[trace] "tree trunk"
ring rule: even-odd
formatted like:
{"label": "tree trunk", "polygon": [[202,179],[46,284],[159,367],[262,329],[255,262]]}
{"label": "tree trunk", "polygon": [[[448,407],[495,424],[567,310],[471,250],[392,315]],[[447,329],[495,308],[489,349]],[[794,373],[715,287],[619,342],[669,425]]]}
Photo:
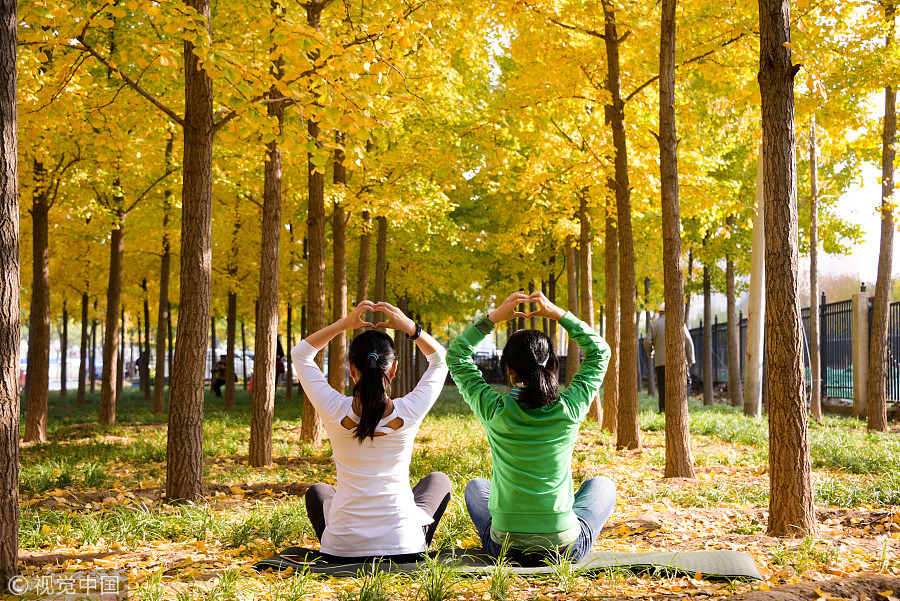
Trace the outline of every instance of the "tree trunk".
{"label": "tree trunk", "polygon": [[703,362],[702,367],[703,389],[703,402],[704,406],[710,406],[714,404],[713,375],[713,358],[711,290],[711,277],[708,265],[703,265],[703,272],[704,314],[703,323]]}
{"label": "tree trunk", "polygon": [[[333,208],[332,228],[333,232],[333,276],[332,321],[336,322],[348,313],[346,259],[346,233],[348,216],[341,202],[335,202]],[[330,341],[329,356],[329,383],[334,389],[343,394],[347,387],[346,368],[348,347],[346,332],[341,332]],[[333,180],[336,197],[341,198],[346,188],[347,176],[344,164],[344,153],[340,146],[344,138],[338,133],[337,140],[338,146],[334,152]]]}
{"label": "tree trunk", "polygon": [[[532,315],[529,319],[530,324],[529,325],[530,329],[537,329],[537,315]],[[529,295],[535,292],[535,287],[534,280],[530,278],[528,286]],[[529,305],[528,312],[532,312],[537,310],[537,304],[534,302],[530,302]]]}
{"label": "tree trunk", "polygon": [[793,77],[799,68],[791,65],[789,0],[760,0],[760,66],[759,79],[762,102],[762,134],[764,165],[766,309],[765,330],[766,348],[766,370],[770,432],[769,441],[770,496],[768,534],[775,536],[815,535],[817,527],[813,503],[804,387],[798,273],[798,231],[795,160]]}
{"label": "tree trunk", "polygon": [[[143,293],[143,341],[139,336],[139,357],[138,361],[139,367],[140,388],[143,393],[145,402],[152,403],[152,388],[150,384],[150,352],[149,299],[146,278],[141,281],[141,286]],[[122,326],[124,331],[125,325],[123,320]],[[124,357],[124,346],[121,353]],[[139,329],[141,327],[139,319]]]}
{"label": "tree trunk", "polygon": [[[655,372],[655,365],[651,364],[649,355],[647,358],[647,386],[648,394],[651,398],[657,396]],[[645,335],[649,334],[651,319],[651,312],[649,309],[649,298],[650,278],[645,276],[645,297],[644,301],[645,305]]]}
{"label": "tree trunk", "polygon": [[[810,307],[809,311],[810,329],[809,343],[810,359],[810,408],[812,416],[818,423],[822,421],[819,341],[819,313],[817,251],[818,241],[817,225],[818,197],[817,172],[817,158],[815,116],[813,116],[810,134],[810,177],[811,183],[810,206]],[[733,216],[728,218],[733,221]]]}
{"label": "tree trunk", "polygon": [[94,314],[91,320],[91,342],[89,366],[90,374],[90,392],[95,393],[96,371],[96,361],[97,321],[96,317],[97,311],[97,301],[96,297],[93,304]]}
{"label": "tree trunk", "polygon": [[[888,311],[892,280],[892,259],[894,231],[894,168],[896,129],[896,90],[888,84],[885,88],[885,113],[883,130],[882,174],[881,237],[869,355],[867,425],[868,430],[888,432],[886,410],[886,376]],[[892,46],[895,26],[895,4],[885,1],[885,18],[888,22],[888,34],[886,40],[886,47]]]}
{"label": "tree trunk", "polygon": [[[684,309],[684,322],[686,326],[690,327],[690,314],[692,295],[688,289],[685,294]],[[692,249],[688,249],[687,274],[687,283],[691,282],[693,275],[693,254]]]}
{"label": "tree trunk", "polygon": [[49,240],[48,235],[49,213],[49,202],[47,185],[45,181],[46,173],[43,163],[34,160],[34,174],[36,182],[33,206],[31,211],[33,224],[33,277],[31,307],[29,327],[26,399],[27,403],[24,441],[47,442],[47,424],[49,377],[49,349],[50,343],[49,306],[50,302],[49,283]]}
{"label": "tree trunk", "polygon": [[[326,304],[325,283],[325,221],[324,198],[324,172],[318,172],[313,160],[317,155],[309,152],[308,157],[308,243],[309,247],[308,270],[308,313],[307,317],[309,330],[314,333],[325,326],[325,308]],[[322,442],[322,424],[311,403],[305,397],[302,411],[301,440],[317,446]],[[307,13],[307,24],[314,30],[319,31],[322,8],[321,2],[311,2],[304,5]],[[318,153],[322,152],[319,123],[312,119],[307,119],[307,131],[309,138],[315,145]],[[320,352],[316,356],[316,362],[321,370],[324,364],[324,353]],[[313,60],[319,57],[317,51],[310,54]]]}
{"label": "tree trunk", "polygon": [[64,299],[62,309],[62,324],[60,335],[60,398],[65,398],[67,395],[67,385],[66,387],[67,373],[68,333],[68,324],[67,299]]}
{"label": "tree trunk", "polygon": [[619,372],[619,331],[618,308],[619,303],[618,256],[618,240],[615,217],[615,180],[609,179],[609,190],[613,195],[607,197],[604,246],[605,250],[605,319],[604,336],[611,349],[611,354],[603,386],[603,429],[615,434],[618,426]]}
{"label": "tree trunk", "polygon": [[[367,299],[368,295],[369,266],[370,258],[370,237],[371,219],[367,210],[362,212],[360,240],[359,241],[359,257],[357,271],[357,286],[356,303]],[[365,328],[359,328],[354,331],[354,337],[363,332]]]}
{"label": "tree trunk", "polygon": [[79,356],[80,356],[78,379],[78,386],[76,396],[76,407],[83,407],[85,403],[88,350],[89,341],[88,330],[88,294],[82,292],[81,309],[81,332]]}
{"label": "tree trunk", "polygon": [[116,415],[116,384],[118,369],[118,348],[119,318],[121,294],[122,267],[124,251],[124,221],[121,212],[118,216],[118,227],[111,231],[110,240],[110,259],[109,278],[107,292],[106,323],[103,352],[103,366],[101,382],[101,393],[98,420],[100,424],[114,424]]}
{"label": "tree trunk", "polygon": [[210,318],[210,337],[209,341],[210,345],[210,372],[211,376],[210,383],[212,386],[212,373],[217,362],[216,351],[217,347],[216,326],[216,318],[213,313]]}
{"label": "tree trunk", "polygon": [[[251,466],[258,467],[272,464],[272,443],[276,378],[277,342],[279,319],[279,258],[282,200],[282,152],[276,139],[267,144],[264,168],[264,196],[263,200],[259,290],[255,347],[254,383],[252,393],[251,431],[249,445],[249,461]],[[279,135],[282,129],[284,118],[284,104],[279,101],[267,104],[267,114],[276,119]],[[275,21],[284,21],[284,10],[274,0],[271,7]],[[313,234],[313,174],[310,170],[310,233]],[[283,60],[280,56],[272,64],[272,72],[279,80],[283,73]],[[269,92],[270,99],[278,99],[283,96],[274,85]],[[310,274],[310,289],[314,287],[314,279]],[[307,422],[305,415],[303,425]]]}
{"label": "tree trunk", "polygon": [[[556,257],[554,254],[549,261],[549,269],[547,283],[547,297],[552,303],[556,304],[557,276],[554,272]],[[559,350],[558,328],[558,324],[555,320],[547,319],[548,325],[548,336],[553,343],[555,349]]]}
{"label": "tree trunk", "polygon": [[247,376],[246,357],[247,352],[246,343],[245,328],[245,324],[243,320],[241,320],[241,335],[242,355],[241,359],[242,363],[243,384],[245,390],[248,380]]}
{"label": "tree trunk", "polygon": [[660,48],[660,130],[659,134],[663,244],[664,291],[668,317],[665,322],[666,375],[665,380],[665,432],[666,448],[665,477],[695,477],[690,443],[686,384],[687,374],[685,355],[684,322],[682,301],[684,293],[677,162],[677,139],[675,113],[675,78],[676,0],[662,0]]}
{"label": "tree trunk", "polygon": [[226,363],[224,406],[227,410],[233,408],[235,404],[235,364],[234,360],[236,341],[237,301],[237,295],[233,290],[228,293],[227,322]]}
{"label": "tree trunk", "polygon": [[[732,407],[743,407],[743,390],[740,369],[740,325],[738,316],[734,267],[734,261],[732,255],[728,254],[726,264],[727,327],[729,367],[728,365],[729,380],[728,388]],[[734,215],[729,215],[726,219],[726,224],[730,232],[734,226]]]}
{"label": "tree trunk", "polygon": [[290,356],[290,351],[293,346],[292,330],[293,326],[292,319],[293,308],[290,302],[287,306],[286,327],[286,348],[288,355],[286,358],[285,373],[285,401],[289,402],[293,401],[293,365]]}
{"label": "tree trunk", "polygon": [[17,147],[17,98],[16,64],[17,22],[15,0],[4,0],[0,6],[0,137],[3,141],[0,156],[0,255],[0,592],[6,592],[9,579],[17,574],[19,515],[18,485],[19,475],[19,434],[20,414],[19,378],[20,314],[19,213]]}
{"label": "tree trunk", "polygon": [[388,225],[386,216],[380,216],[376,218],[378,229],[377,229],[376,252],[376,266],[374,292],[374,302],[381,302],[386,300],[387,242],[387,235]]}
{"label": "tree trunk", "polygon": [[[579,306],[579,288],[576,253],[575,250],[576,240],[574,235],[569,235],[566,241],[567,293],[569,304],[569,311],[575,315],[580,315]],[[575,340],[568,338],[568,343],[566,365],[566,385],[570,384],[580,364],[580,348]]]}
{"label": "tree trunk", "polygon": [[171,389],[171,377],[173,373],[174,353],[174,344],[172,318],[172,305],[170,300],[167,304],[167,336],[168,340],[167,351],[167,362],[170,381],[170,391]]}
{"label": "tree trunk", "polygon": [[[592,245],[593,237],[591,227],[591,216],[587,206],[587,189],[581,189],[579,196],[579,223],[580,227],[579,244],[579,269],[580,275],[579,306],[581,319],[590,326],[594,326],[594,311],[592,282],[593,278],[592,258]],[[594,397],[587,415],[588,419],[598,422],[602,420],[602,411],[599,394]]]}
{"label": "tree trunk", "polygon": [[[165,405],[165,381],[166,377],[165,362],[167,350],[166,345],[166,332],[168,321],[168,294],[171,260],[168,227],[172,193],[171,189],[166,189],[164,193],[162,233],[162,251],[160,267],[160,278],[157,327],[155,343],[156,349],[156,362],[153,405],[152,412],[158,414],[164,411]],[[165,156],[167,168],[171,167],[174,136],[170,133],[167,137]]]}
{"label": "tree trunk", "polygon": [[619,54],[619,43],[612,0],[603,0],[605,23],[605,41],[608,69],[608,87],[611,103],[606,106],[606,121],[611,126],[615,151],[615,183],[619,256],[620,305],[619,310],[621,323],[619,347],[619,386],[617,440],[617,448],[637,449],[641,447],[637,400],[637,362],[635,341],[637,332],[635,318],[636,300],[631,204],[624,112],[625,105],[621,97]]}
{"label": "tree trunk", "polygon": [[[121,400],[124,381],[124,367],[125,345],[125,335],[127,331],[124,305],[120,305],[120,312],[119,321],[120,325],[119,336],[119,349],[116,374],[116,380],[115,397],[116,401]],[[140,319],[137,326],[140,330]]]}
{"label": "tree trunk", "polygon": [[[210,320],[212,147],[213,129],[213,95],[212,80],[202,66],[189,36],[184,42],[185,99],[181,248],[180,295],[178,326],[170,389],[170,403],[168,424],[166,497],[169,502],[200,500],[203,496],[203,411],[206,331]],[[185,0],[185,4],[203,17],[206,30],[203,34],[208,37],[210,13],[209,0]]]}

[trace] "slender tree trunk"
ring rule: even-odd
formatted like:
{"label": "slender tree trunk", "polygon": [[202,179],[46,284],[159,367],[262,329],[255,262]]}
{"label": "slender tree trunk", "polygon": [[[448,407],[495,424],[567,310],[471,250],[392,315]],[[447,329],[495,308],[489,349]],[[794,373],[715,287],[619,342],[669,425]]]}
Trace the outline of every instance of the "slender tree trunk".
{"label": "slender tree trunk", "polygon": [[796,536],[815,535],[817,527],[813,503],[803,370],[798,271],[798,231],[795,160],[793,80],[799,67],[791,64],[789,0],[760,0],[760,66],[759,79],[762,102],[762,138],[764,159],[766,314],[765,324],[767,392],[770,430],[769,441],[770,496],[768,534],[775,536]]}
{"label": "slender tree trunk", "polygon": [[167,303],[167,335],[168,339],[167,352],[167,362],[170,381],[170,389],[171,387],[171,377],[173,373],[174,351],[174,343],[172,319],[172,306],[171,301]]}
{"label": "slender tree trunk", "polygon": [[[690,313],[692,296],[690,290],[685,291],[684,312],[684,322],[686,326],[690,327]],[[693,253],[692,249],[688,249],[687,274],[687,283],[692,282],[693,272]]]}
{"label": "slender tree trunk", "polygon": [[4,0],[0,6],[0,137],[2,144],[0,155],[0,254],[0,592],[5,592],[10,578],[17,574],[19,517],[18,483],[19,479],[19,450],[20,398],[19,394],[20,298],[18,167],[17,160],[17,90],[16,71],[17,17],[15,0]]}
{"label": "slender tree trunk", "polygon": [[216,355],[218,344],[216,333],[216,316],[211,313],[210,322],[210,340],[209,338],[210,346],[210,376],[211,374],[210,383],[212,386],[212,374],[218,359]]}
{"label": "slender tree trunk", "polygon": [[67,299],[64,299],[62,309],[62,326],[60,336],[60,397],[64,399],[67,395],[67,385],[66,387],[67,375],[68,333],[68,324]]}
{"label": "slender tree trunk", "polygon": [[[537,329],[537,316],[533,316],[529,318],[530,324],[530,329]],[[528,284],[529,294],[530,295],[535,292],[535,284],[533,279],[530,279]],[[537,304],[534,302],[529,303],[529,307],[528,311],[532,312],[537,310]]]}
{"label": "slender tree trunk", "polygon": [[[729,383],[728,387],[730,400],[733,407],[743,407],[743,389],[740,370],[740,325],[738,316],[735,279],[734,262],[732,255],[728,254],[726,264],[727,327],[729,367]],[[734,226],[734,215],[729,215],[726,219],[726,225],[730,232]]]}
{"label": "slender tree trunk", "polygon": [[[277,343],[279,319],[279,258],[282,200],[282,152],[276,139],[267,144],[264,169],[264,193],[262,217],[262,232],[259,294],[256,329],[254,382],[252,394],[251,432],[249,444],[249,461],[251,466],[258,467],[272,464],[272,442],[276,377]],[[284,119],[284,104],[279,101],[267,104],[267,114],[275,119],[280,135]],[[310,235],[314,235],[312,222],[314,218],[313,204],[318,201],[313,198],[314,176],[310,167]],[[280,56],[272,64],[272,71],[277,80],[282,78],[284,61]],[[270,6],[275,20],[279,22],[284,20],[284,9],[274,0]],[[269,92],[270,99],[279,99],[284,95],[274,86]],[[308,425],[304,408],[303,426]],[[314,280],[310,274],[310,288],[314,287]],[[278,53],[277,45],[272,52]]]}
{"label": "slender tree trunk", "polygon": [[663,245],[664,293],[668,315],[665,324],[666,377],[664,382],[666,399],[665,408],[665,428],[666,450],[665,477],[695,477],[689,434],[686,380],[687,366],[685,361],[684,318],[682,314],[684,289],[682,270],[682,245],[681,240],[677,153],[678,143],[675,114],[675,78],[676,0],[662,0],[660,50],[660,129],[659,133]]}
{"label": "slender tree trunk", "polygon": [[615,185],[617,212],[617,228],[619,248],[620,315],[621,323],[619,347],[619,385],[617,439],[616,446],[620,448],[635,449],[641,448],[637,401],[636,347],[635,343],[637,330],[635,321],[636,293],[631,205],[624,113],[625,106],[621,96],[619,53],[619,43],[612,0],[602,0],[605,18],[605,41],[608,69],[608,87],[611,102],[606,106],[606,119],[612,130],[615,153]]}
{"label": "slender tree trunk", "polygon": [[285,401],[289,402],[293,400],[293,365],[290,356],[290,351],[293,347],[292,338],[292,329],[293,325],[292,320],[293,306],[288,302],[287,309],[286,332],[286,349],[287,353],[285,369]]}
{"label": "slender tree trunk", "polygon": [[[579,306],[579,287],[576,255],[575,250],[576,240],[574,235],[569,235],[566,241],[567,293],[569,304],[569,311],[576,315],[580,315]],[[580,348],[575,340],[568,338],[568,342],[566,366],[566,385],[570,384],[580,364]]]}
{"label": "slender tree trunk", "polygon": [[[810,206],[810,310],[809,314],[810,326],[809,348],[810,352],[810,408],[812,416],[817,422],[822,422],[819,340],[819,317],[817,249],[818,243],[818,222],[817,218],[818,206],[817,159],[815,116],[813,116],[810,134],[810,175],[811,183]],[[728,216],[732,221],[734,217]]]}
{"label": "slender tree trunk", "polygon": [[[647,367],[648,395],[655,398],[657,396],[655,372],[655,365],[651,364],[649,355],[648,358]],[[644,301],[645,305],[645,335],[649,335],[651,320],[651,312],[649,309],[649,300],[650,278],[645,276],[645,297]]]}
{"label": "slender tree trunk", "polygon": [[[170,389],[170,401],[168,425],[166,498],[170,502],[200,500],[203,495],[203,411],[206,331],[210,320],[211,244],[213,101],[212,80],[202,66],[189,37],[184,42],[185,99],[180,292],[178,327]],[[202,35],[209,36],[210,0],[185,0],[185,4],[203,18],[206,30]]]}
{"label": "slender tree trunk", "polygon": [[611,354],[603,386],[603,429],[613,433],[617,433],[618,421],[619,377],[619,325],[618,314],[619,300],[618,255],[618,238],[615,217],[615,181],[611,178],[608,183],[611,194],[607,199],[604,242],[605,254],[605,319],[604,336],[611,349]]}
{"label": "slender tree trunk", "polygon": [[703,386],[703,402],[704,406],[710,406],[714,404],[713,369],[712,318],[711,295],[711,278],[709,267],[704,264],[703,269],[704,314],[703,329],[703,364],[702,368]]}
{"label": "slender tree trunk", "polygon": [[[558,276],[554,273],[556,261],[555,255],[549,259],[549,267],[547,283],[547,297],[552,303],[556,304],[557,288],[557,280]],[[548,336],[553,342],[555,348],[559,351],[558,325],[556,321],[548,319]]]}
{"label": "slender tree trunk", "polygon": [[96,373],[96,358],[97,324],[98,320],[96,319],[97,311],[97,299],[95,298],[93,305],[93,315],[91,321],[91,343],[89,367],[90,371],[90,392],[95,393]]}
{"label": "slender tree trunk", "polygon": [[[368,295],[369,266],[370,258],[370,237],[371,219],[367,210],[362,212],[360,240],[359,241],[359,257],[357,269],[357,286],[356,303],[367,299]],[[354,330],[354,337],[358,335],[364,331],[364,327]]]}
{"label": "slender tree trunk", "polygon": [[[165,362],[167,352],[166,343],[166,332],[168,321],[168,294],[171,260],[168,227],[172,193],[171,189],[166,189],[164,193],[162,235],[162,251],[160,267],[160,276],[157,326],[155,342],[156,350],[156,362],[153,405],[151,410],[157,414],[162,413],[165,407],[165,381],[166,377]],[[174,135],[170,132],[167,137],[165,154],[167,168],[172,165],[172,156]]]}
{"label": "slender tree trunk", "polygon": [[[587,206],[587,189],[581,189],[579,196],[579,223],[580,227],[579,246],[580,253],[579,258],[580,283],[579,306],[581,319],[593,328],[594,322],[593,286],[592,247],[593,236],[591,228],[591,216]],[[602,409],[598,392],[592,401],[587,417],[593,421],[600,422],[602,418]]]}
{"label": "slender tree trunk", "polygon": [[[346,315],[348,310],[346,260],[346,235],[348,215],[339,201],[334,203],[332,223],[333,239],[333,275],[332,320],[337,321]],[[343,393],[347,385],[346,376],[347,350],[347,334],[343,332],[331,339],[329,351],[329,383],[336,390]],[[344,163],[344,154],[340,145],[344,138],[338,133],[337,140],[338,146],[334,152],[333,181],[337,198],[342,198],[347,185],[347,175]]]}
{"label": "slender tree trunk", "polygon": [[36,182],[31,213],[33,225],[33,275],[31,309],[29,320],[28,356],[26,397],[27,401],[26,419],[24,441],[46,442],[49,382],[49,358],[50,336],[49,314],[50,309],[49,274],[49,202],[45,168],[39,161],[34,160],[34,174]]}
{"label": "slender tree trunk", "polygon": [[388,225],[386,216],[379,216],[376,218],[378,229],[377,229],[376,252],[376,264],[374,292],[374,302],[381,302],[386,300],[386,283],[387,261],[387,237]]}
{"label": "slender tree trunk", "polygon": [[241,360],[242,364],[243,384],[245,390],[248,380],[247,375],[246,356],[247,352],[246,343],[245,328],[245,324],[243,320],[241,320],[241,339],[242,355]]}
{"label": "slender tree trunk", "polygon": [[[309,247],[308,270],[308,314],[307,318],[309,330],[313,332],[317,331],[325,326],[325,308],[326,304],[325,283],[325,243],[324,170],[319,172],[313,160],[320,161],[317,154],[308,153],[308,241]],[[301,440],[317,446],[322,442],[322,424],[311,403],[305,398],[302,413]],[[311,1],[306,4],[307,24],[317,32],[320,27],[320,20],[323,7],[321,1]],[[323,153],[319,123],[312,119],[307,119],[307,132],[310,140],[315,144],[318,153]],[[324,353],[320,352],[315,357],[320,369],[324,366]],[[319,56],[317,51],[310,55],[314,61]]]}
{"label": "slender tree trunk", "polygon": [[[122,393],[124,382],[124,367],[125,345],[125,335],[127,331],[124,306],[120,306],[120,312],[119,349],[116,376],[116,388],[115,396],[117,403],[122,397]],[[140,329],[140,319],[138,325]]]}
{"label": "slender tree trunk", "polygon": [[141,357],[139,361],[140,367],[140,372],[141,388],[144,394],[144,400],[150,404],[152,401],[152,390],[150,374],[150,322],[149,299],[146,279],[144,278],[141,285],[143,292],[143,313],[144,317],[143,324],[144,329],[143,336],[143,346],[140,351]]}
{"label": "slender tree trunk", "polygon": [[234,359],[236,342],[237,294],[233,290],[228,293],[227,321],[226,364],[224,406],[227,409],[233,408],[235,404],[235,364]]}
{"label": "slender tree trunk", "polygon": [[88,350],[89,341],[88,330],[88,295],[83,291],[81,303],[81,321],[80,356],[78,380],[78,387],[76,395],[76,407],[83,407],[85,403]]}
{"label": "slender tree trunk", "polygon": [[[892,258],[895,223],[893,204],[895,200],[894,187],[894,169],[896,130],[896,90],[889,84],[885,89],[885,113],[883,130],[882,174],[881,237],[873,316],[870,338],[868,385],[867,426],[869,430],[887,432],[886,397],[887,335],[888,315],[892,278]],[[888,22],[888,34],[886,40],[886,48],[893,45],[896,5],[892,2],[884,2],[885,18]]]}
{"label": "slender tree trunk", "polygon": [[110,257],[109,280],[107,291],[106,320],[103,355],[103,368],[101,382],[101,394],[98,419],[100,424],[115,424],[116,410],[116,384],[118,369],[118,335],[121,292],[122,268],[124,249],[124,216],[120,213],[118,217],[118,227],[111,231],[110,242]]}

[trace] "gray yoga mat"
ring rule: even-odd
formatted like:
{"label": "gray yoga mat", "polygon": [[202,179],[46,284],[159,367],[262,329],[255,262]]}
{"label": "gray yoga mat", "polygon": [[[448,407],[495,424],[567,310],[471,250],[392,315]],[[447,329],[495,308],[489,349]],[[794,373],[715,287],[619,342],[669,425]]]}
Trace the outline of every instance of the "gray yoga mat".
{"label": "gray yoga mat", "polygon": [[[636,553],[591,552],[573,566],[584,573],[600,573],[610,568],[628,568],[636,570],[667,570],[710,578],[741,579],[761,579],[752,556],[741,552],[726,550],[703,550],[699,551]],[[282,571],[292,567],[295,571],[307,570],[311,573],[335,576],[356,576],[373,572],[410,573],[424,569],[426,565],[425,559],[400,563],[385,560],[377,561],[347,562],[331,557],[324,557],[316,550],[292,547],[270,558],[262,560],[253,566],[259,571],[270,570]],[[440,551],[437,557],[442,562],[455,565],[460,573],[471,575],[488,575],[496,568],[495,560],[491,557],[459,549]],[[513,564],[510,568],[518,575],[532,575],[551,574],[551,566],[523,567]]]}

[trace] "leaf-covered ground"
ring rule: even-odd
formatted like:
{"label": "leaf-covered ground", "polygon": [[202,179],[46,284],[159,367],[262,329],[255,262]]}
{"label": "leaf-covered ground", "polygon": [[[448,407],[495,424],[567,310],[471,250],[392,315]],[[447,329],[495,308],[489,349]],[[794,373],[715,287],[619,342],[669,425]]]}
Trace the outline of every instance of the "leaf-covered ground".
{"label": "leaf-covered ground", "polygon": [[[286,402],[280,389],[276,409],[273,467],[250,468],[245,458],[249,431],[249,395],[239,392],[238,407],[226,413],[219,399],[208,395],[204,435],[207,503],[174,507],[164,503],[166,417],[152,415],[137,391],[127,389],[114,427],[96,426],[96,402],[76,411],[70,399],[51,398],[51,443],[22,446],[20,555],[24,578],[32,593],[42,579],[116,571],[127,575],[131,595],[139,599],[413,599],[438,598],[475,599],[551,599],[677,597],[719,598],[796,583],[812,583],[850,577],[900,577],[900,428],[886,435],[868,434],[857,421],[834,418],[810,427],[819,529],[818,539],[777,539],[765,535],[768,498],[766,422],[746,418],[721,405],[707,410],[692,404],[692,445],[697,474],[695,479],[662,479],[664,457],[663,418],[651,410],[656,401],[642,397],[642,452],[616,452],[611,437],[589,422],[582,429],[572,463],[577,480],[603,473],[617,482],[617,507],[594,550],[637,551],[731,549],[752,553],[765,581],[753,583],[713,582],[664,571],[637,573],[614,569],[590,578],[562,568],[549,578],[521,578],[499,573],[487,578],[457,578],[452,574],[337,579],[299,575],[257,575],[249,566],[288,545],[317,546],[305,513],[301,494],[310,483],[335,481],[329,445],[315,450],[299,443],[299,401]],[[456,494],[439,527],[434,546],[477,547],[477,538],[462,502],[461,491],[470,477],[490,475],[490,458],[482,430],[453,388],[447,388],[420,431],[412,464],[413,480],[436,469],[451,476]],[[830,598],[818,584],[813,598]]]}

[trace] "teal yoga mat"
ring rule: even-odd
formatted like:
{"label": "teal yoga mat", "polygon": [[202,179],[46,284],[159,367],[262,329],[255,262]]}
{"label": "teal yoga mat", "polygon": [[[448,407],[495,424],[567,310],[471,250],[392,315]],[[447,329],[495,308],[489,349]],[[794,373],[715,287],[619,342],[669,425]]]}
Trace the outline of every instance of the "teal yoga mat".
{"label": "teal yoga mat", "polygon": [[[716,578],[757,580],[761,579],[752,556],[742,552],[726,550],[702,550],[700,551],[633,553],[601,552],[591,552],[574,565],[577,569],[586,573],[599,573],[609,568],[618,567],[640,570],[666,569],[691,575],[699,574],[706,578]],[[425,560],[395,563],[388,560],[356,562],[345,562],[333,557],[323,557],[318,551],[299,547],[291,547],[272,557],[259,562],[254,566],[258,571],[271,570],[282,571],[292,567],[296,572],[306,569],[311,573],[338,576],[355,576],[376,571],[383,571],[395,573],[411,573],[425,568]],[[459,549],[442,551],[436,555],[440,561],[455,565],[460,573],[472,575],[490,574],[495,568],[495,560],[488,556]],[[535,575],[551,573],[551,566],[523,567],[513,564],[511,569],[518,575]]]}

